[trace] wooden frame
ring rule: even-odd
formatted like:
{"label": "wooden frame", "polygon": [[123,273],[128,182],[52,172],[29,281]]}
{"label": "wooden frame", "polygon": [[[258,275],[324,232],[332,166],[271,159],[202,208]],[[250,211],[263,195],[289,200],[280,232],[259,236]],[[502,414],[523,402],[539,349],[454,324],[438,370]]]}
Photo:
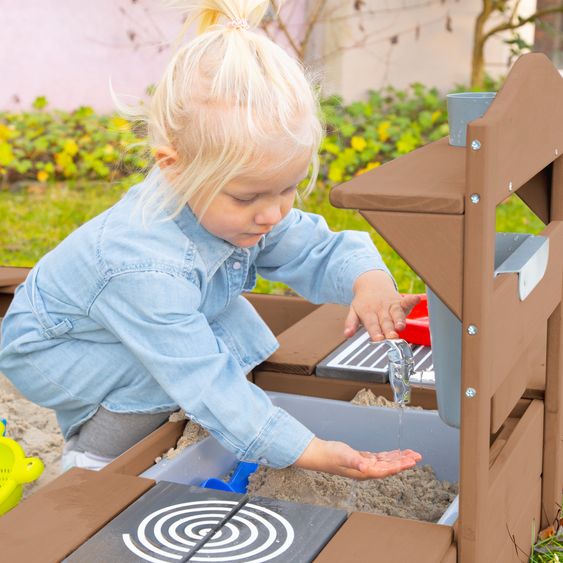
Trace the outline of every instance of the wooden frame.
{"label": "wooden frame", "polygon": [[[514,546],[528,552],[531,534],[554,518],[563,490],[563,331],[562,327],[563,259],[563,143],[563,79],[544,55],[532,54],[520,58],[485,116],[469,124],[467,140],[480,140],[480,150],[449,146],[446,140],[438,141],[339,186],[331,194],[334,205],[359,209],[462,322],[462,380],[459,520],[453,527],[354,513],[316,558],[324,563],[378,560],[397,563],[410,554],[423,563],[506,563],[519,560]],[[64,475],[0,519],[0,535],[14,560],[56,561],[69,553],[119,511],[119,505],[101,502],[104,487],[128,478],[120,504],[124,508],[152,484],[136,476],[158,455],[174,444],[183,424],[166,424],[93,477],[75,473]],[[314,364],[344,339],[336,333],[344,314],[337,306],[316,307],[290,298],[249,296],[279,336],[282,348],[252,374],[256,384],[268,389],[346,399],[366,383],[323,379],[313,374]],[[547,223],[543,235],[550,239],[549,263],[543,279],[523,302],[517,296],[517,273],[494,278],[495,208],[514,191]],[[66,532],[46,517],[54,502],[62,512],[57,517],[66,522],[76,516],[76,506],[65,501],[74,497],[77,482],[87,485],[79,498],[90,509],[101,513],[65,541]],[[412,401],[434,408],[434,394],[420,391]],[[43,538],[48,531],[53,542],[47,558],[36,538]],[[308,349],[303,345],[312,330],[324,332]],[[25,530],[26,544],[9,542],[20,535]],[[373,385],[378,393],[386,386]],[[463,393],[471,387],[476,393]]]}

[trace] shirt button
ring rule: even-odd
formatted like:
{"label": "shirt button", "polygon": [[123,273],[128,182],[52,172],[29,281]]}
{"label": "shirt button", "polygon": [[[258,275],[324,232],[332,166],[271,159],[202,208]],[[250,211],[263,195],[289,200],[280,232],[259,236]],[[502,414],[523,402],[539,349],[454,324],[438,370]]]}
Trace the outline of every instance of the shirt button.
{"label": "shirt button", "polygon": [[237,261],[235,262],[234,262],[232,266],[234,270],[239,270],[241,267],[241,263]]}

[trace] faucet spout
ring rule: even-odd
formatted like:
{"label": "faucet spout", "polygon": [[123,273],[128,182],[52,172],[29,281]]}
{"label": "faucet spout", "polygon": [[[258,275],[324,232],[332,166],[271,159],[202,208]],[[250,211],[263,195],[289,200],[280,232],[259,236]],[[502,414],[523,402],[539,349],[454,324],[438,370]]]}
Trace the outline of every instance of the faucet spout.
{"label": "faucet spout", "polygon": [[403,405],[410,403],[410,395],[411,391],[410,378],[414,372],[414,361],[411,348],[407,342],[402,339],[389,339],[383,341],[389,348],[388,354],[389,366],[389,379],[393,390],[395,402]]}

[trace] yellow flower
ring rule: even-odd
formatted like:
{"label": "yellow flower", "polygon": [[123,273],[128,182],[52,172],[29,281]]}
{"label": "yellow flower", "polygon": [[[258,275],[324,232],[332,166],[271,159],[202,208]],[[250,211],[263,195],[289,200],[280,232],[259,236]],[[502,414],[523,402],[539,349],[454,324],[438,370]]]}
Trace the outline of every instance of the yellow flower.
{"label": "yellow flower", "polygon": [[356,172],[356,176],[363,174],[375,168],[380,167],[381,163],[377,161],[368,163],[364,168],[363,168]]}
{"label": "yellow flower", "polygon": [[49,176],[49,174],[43,170],[42,170],[37,173],[37,180],[40,182],[46,182]]}
{"label": "yellow flower", "polygon": [[361,152],[366,148],[367,144],[366,140],[362,137],[358,136],[353,136],[351,139],[351,147],[357,151],[357,152]]}
{"label": "yellow flower", "polygon": [[114,149],[112,145],[108,144],[106,144],[103,149],[105,154],[107,155],[113,153]]}
{"label": "yellow flower", "polygon": [[437,110],[433,112],[431,117],[433,125],[437,120],[442,114],[443,113],[439,110]]}
{"label": "yellow flower", "polygon": [[391,128],[391,123],[388,121],[384,121],[379,124],[378,129],[378,135],[381,141],[384,142],[390,137],[389,130],[390,126]]}
{"label": "yellow flower", "polygon": [[74,140],[70,139],[69,139],[64,142],[63,149],[63,151],[69,155],[72,156],[76,155],[78,151],[78,146]]}
{"label": "yellow flower", "polygon": [[128,120],[118,116],[114,116],[110,121],[110,126],[113,128],[120,130],[128,130],[129,128],[129,124]]}

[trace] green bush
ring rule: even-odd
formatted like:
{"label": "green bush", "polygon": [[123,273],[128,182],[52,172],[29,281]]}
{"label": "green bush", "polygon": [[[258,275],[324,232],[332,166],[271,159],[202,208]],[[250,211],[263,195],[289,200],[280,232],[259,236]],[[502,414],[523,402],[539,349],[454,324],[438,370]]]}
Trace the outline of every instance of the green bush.
{"label": "green bush", "polygon": [[369,92],[367,100],[344,105],[339,97],[335,96],[323,101],[322,106],[327,126],[327,134],[321,149],[321,173],[320,184],[330,186],[347,180],[356,174],[365,172],[427,143],[438,139],[448,134],[446,106],[444,98],[440,96],[436,89],[429,89],[418,83],[413,85],[407,90],[399,90],[389,87],[379,92],[373,91]]}
{"label": "green bush", "polygon": [[[47,99],[38,97],[32,111],[19,113],[0,112],[0,257],[0,264],[30,266],[74,229],[118,200],[128,187],[142,178],[142,174],[152,163],[141,134],[120,117],[96,114],[91,108],[82,107],[73,112],[46,111]],[[329,204],[328,193],[333,186],[448,134],[445,99],[434,89],[415,84],[406,90],[390,88],[370,92],[365,100],[345,105],[339,97],[331,97],[321,102],[328,132],[320,152],[321,167],[316,189],[301,205],[302,209],[323,215],[333,230],[354,229],[368,231],[397,281],[401,292],[422,292],[424,284],[356,211],[336,209]],[[530,232],[541,230],[541,223],[516,197],[497,212],[498,230]],[[260,279],[256,290],[268,293],[288,293],[286,286]]]}
{"label": "green bush", "polygon": [[74,180],[103,180],[123,178],[147,166],[146,147],[127,121],[117,116],[98,115],[89,107],[83,106],[72,112],[54,111],[44,111],[48,101],[42,96],[34,101],[33,111],[18,113],[0,112],[0,183],[5,186],[20,182],[52,182]]}

